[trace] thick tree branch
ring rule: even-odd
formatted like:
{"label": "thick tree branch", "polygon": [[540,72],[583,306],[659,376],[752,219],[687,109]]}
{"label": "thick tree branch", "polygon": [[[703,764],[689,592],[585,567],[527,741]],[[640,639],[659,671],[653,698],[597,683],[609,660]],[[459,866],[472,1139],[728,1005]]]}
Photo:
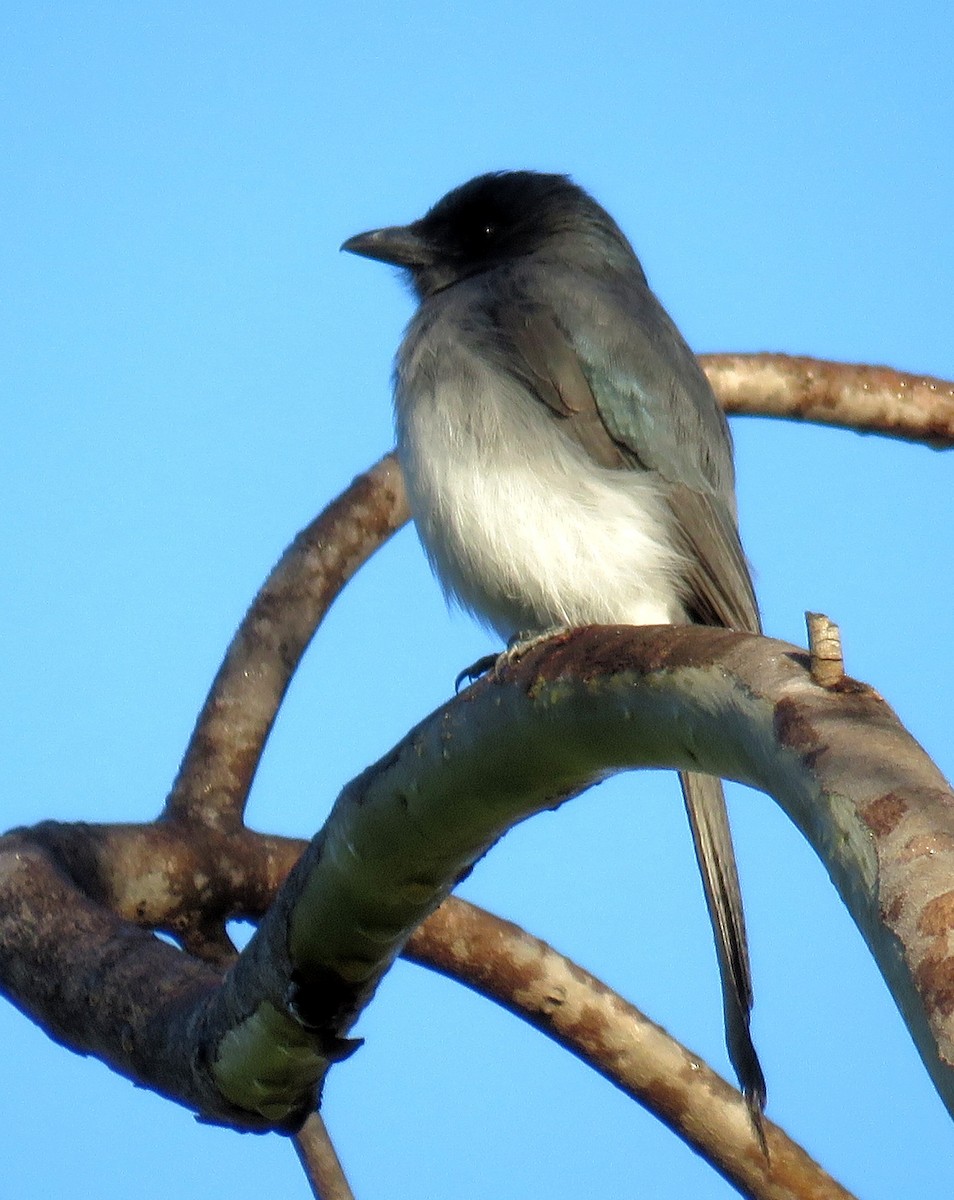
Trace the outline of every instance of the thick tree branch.
{"label": "thick tree branch", "polygon": [[[218,987],[215,973],[97,909],[88,914],[35,846],[13,839],[0,880],[0,975],[19,1004],[64,1039],[73,1013],[68,1042],[215,1119],[252,1128],[295,1128],[314,1104],[315,1090],[331,1061],[349,1052],[348,1030],[415,926],[438,905],[461,875],[513,822],[561,801],[611,770],[640,765],[699,766],[771,791],[810,838],[872,947],[943,1096],[950,1101],[947,928],[954,834],[954,807],[943,779],[874,693],[848,680],[835,691],[812,683],[804,653],[781,643],[717,630],[619,627],[576,631],[528,653],[519,663],[473,686],[414,730],[391,754],[344,789],[324,829],[292,872],[248,947]],[[136,987],[126,975],[133,967],[154,982]],[[62,987],[74,990],[66,1010],[59,1004]],[[85,954],[96,969],[79,969]]]}
{"label": "thick tree branch", "polygon": [[219,948],[209,933],[233,918],[258,919],[266,910],[308,842],[257,833],[242,826],[228,832],[203,822],[163,819],[155,823],[99,825],[46,822],[29,830],[18,831],[77,887],[82,896],[131,924],[172,934],[194,955],[220,962],[230,962],[236,957],[231,944]]}
{"label": "thick tree branch", "polygon": [[224,1111],[216,1083],[195,1059],[197,1045],[191,1015],[220,984],[220,974],[214,968],[180,952],[145,931],[135,928],[88,899],[33,841],[27,830],[0,838],[0,983],[10,999],[55,1038],[73,1049],[94,1054],[118,1072],[157,1091],[199,1110]]}
{"label": "thick tree branch", "polygon": [[[118,879],[123,863],[132,875],[118,894],[133,920],[138,914],[167,929],[178,913],[200,904],[205,881],[221,869],[236,888],[232,906],[259,917],[271,902],[281,864],[290,867],[308,844],[240,831],[246,854],[233,853],[224,869],[217,861],[222,838],[209,826],[64,826],[50,823],[0,839],[0,908],[9,923],[0,922],[0,974],[24,1011],[70,1047],[96,1053],[118,1071],[193,1107],[222,1102],[196,1064],[203,1060],[187,1042],[205,994],[221,984],[223,969],[203,968],[194,976],[189,959],[101,910],[70,879],[74,869],[94,879],[103,863],[111,864],[107,879]],[[741,1096],[704,1064],[607,987],[512,924],[451,897],[412,936],[405,951],[411,958],[460,980],[530,1021],[664,1120],[745,1194],[767,1200],[782,1196],[825,1200],[847,1196],[780,1128],[769,1125],[770,1169],[756,1146]],[[342,1184],[310,1119],[299,1153],[312,1160],[310,1178],[319,1195]],[[168,1030],[155,1054],[149,1056],[151,1030],[160,1025]],[[7,906],[8,897],[17,897],[29,910],[29,922],[21,908]],[[70,863],[66,874],[54,865],[60,854]],[[158,986],[153,986],[152,969],[163,972]],[[162,1048],[171,1042],[177,1053],[167,1056]]]}
{"label": "thick tree branch", "polygon": [[874,953],[946,1102],[952,1103],[951,1026],[945,983],[951,966],[945,950],[948,887],[954,860],[954,800],[942,777],[874,692],[849,680],[833,691],[812,683],[804,653],[789,645],[718,630],[622,627],[576,631],[527,654],[520,664],[476,685],[415,729],[389,756],[345,788],[321,834],[296,868],[233,973],[227,991],[213,999],[211,1025],[222,1038],[212,1051],[215,1077],[232,1104],[284,1123],[307,1104],[298,1063],[283,1077],[275,1060],[285,1038],[293,1062],[307,1030],[332,1056],[412,930],[510,824],[567,798],[610,770],[636,766],[702,767],[773,793],[813,843]]}
{"label": "thick tree branch", "polygon": [[937,449],[954,447],[954,382],[899,371],[886,367],[838,363],[806,357],[767,354],[716,354],[699,356],[710,381],[727,413],[783,417],[920,442]]}

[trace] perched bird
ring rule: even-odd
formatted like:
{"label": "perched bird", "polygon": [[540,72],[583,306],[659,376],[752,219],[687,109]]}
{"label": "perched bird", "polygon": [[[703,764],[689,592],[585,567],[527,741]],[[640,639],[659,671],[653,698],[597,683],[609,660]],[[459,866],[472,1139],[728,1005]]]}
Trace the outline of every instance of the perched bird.
{"label": "perched bird", "polygon": [[[378,229],[351,237],[341,249],[403,267],[420,303],[397,354],[395,373],[397,447],[420,540],[446,594],[512,643],[558,628],[595,624],[705,624],[758,632],[758,609],[737,529],[731,442],[724,416],[695,357],[651,290],[631,245],[609,214],[566,176],[515,170],[484,175],[456,188],[410,225]],[[721,783],[712,776],[682,773],[680,778],[717,945],[729,1053],[760,1133],[765,1081],[750,1035],[752,988],[739,883]]]}

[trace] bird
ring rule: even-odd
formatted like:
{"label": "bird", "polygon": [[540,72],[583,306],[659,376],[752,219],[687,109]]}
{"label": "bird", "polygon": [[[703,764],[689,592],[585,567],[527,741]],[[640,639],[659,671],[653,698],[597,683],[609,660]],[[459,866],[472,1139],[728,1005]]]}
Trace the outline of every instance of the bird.
{"label": "bird", "polygon": [[[753,585],[738,531],[733,452],[727,422],[699,363],[652,290],[633,247],[609,213],[568,175],[514,169],[480,175],[452,190],[413,223],[374,229],[346,239],[341,250],[397,266],[418,301],[394,360],[394,404],[397,450],[419,539],[446,596],[502,637],[514,651],[556,630],[599,624],[700,624],[756,633],[762,631]],[[753,990],[739,878],[721,781],[710,775],[682,771],[680,780],[717,950],[728,1051],[762,1147],[766,1084],[750,1030]]]}

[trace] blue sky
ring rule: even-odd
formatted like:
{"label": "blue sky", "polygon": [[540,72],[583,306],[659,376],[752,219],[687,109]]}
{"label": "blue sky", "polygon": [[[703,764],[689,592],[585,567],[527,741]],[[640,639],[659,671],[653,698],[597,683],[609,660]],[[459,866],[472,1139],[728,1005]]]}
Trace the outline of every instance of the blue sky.
{"label": "blue sky", "polygon": [[[0,16],[0,290],[0,548],[5,569],[0,595],[0,825],[56,819],[145,820],[158,810],[219,657],[261,578],[295,531],[391,443],[389,365],[412,302],[387,269],[338,254],[342,239],[369,226],[412,219],[450,187],[488,168],[568,170],[608,207],[633,240],[654,286],[696,350],[783,350],[954,377],[954,90],[949,82],[954,13],[948,4],[671,5],[519,3],[462,6],[182,4],[7,3]],[[361,1198],[625,1195],[718,1198],[735,1194],[639,1108],[520,1024],[448,982],[399,964],[359,1026],[367,1046],[329,1078],[325,1113]],[[803,610],[824,610],[842,625],[849,672],[874,684],[951,776],[953,456],[858,435],[751,419],[735,422],[742,527],[770,634],[803,642]],[[769,1082],[769,1114],[865,1200],[948,1197],[954,1188],[954,1132],[875,969],[817,860],[769,799],[738,788],[731,795],[757,988],[756,1036]],[[726,1073],[714,956],[675,779],[664,774],[625,776],[513,832],[473,873],[462,893],[525,925],[603,977]],[[253,824],[303,836],[317,829],[340,786],[447,696],[457,671],[493,645],[462,616],[447,613],[409,530],[368,566],[334,608],[292,687],[253,791]],[[8,1005],[0,1005],[0,1150],[6,1189],[25,1200],[87,1193],[112,1197],[307,1195],[288,1144],[199,1127],[189,1115],[53,1044]]]}

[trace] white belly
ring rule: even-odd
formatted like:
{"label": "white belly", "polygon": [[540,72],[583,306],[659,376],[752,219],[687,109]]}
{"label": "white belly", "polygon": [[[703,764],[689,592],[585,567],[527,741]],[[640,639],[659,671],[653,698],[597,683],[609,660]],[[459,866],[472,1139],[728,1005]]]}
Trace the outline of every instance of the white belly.
{"label": "white belly", "polygon": [[407,482],[411,507],[422,543],[447,594],[507,638],[551,627],[603,623],[649,624],[685,621],[677,585],[684,563],[669,546],[671,518],[651,473],[597,468],[579,448],[560,437],[549,414],[524,395],[514,397],[515,403],[484,403],[477,392],[462,399],[457,388],[454,395],[436,395],[398,408],[398,447]]}

